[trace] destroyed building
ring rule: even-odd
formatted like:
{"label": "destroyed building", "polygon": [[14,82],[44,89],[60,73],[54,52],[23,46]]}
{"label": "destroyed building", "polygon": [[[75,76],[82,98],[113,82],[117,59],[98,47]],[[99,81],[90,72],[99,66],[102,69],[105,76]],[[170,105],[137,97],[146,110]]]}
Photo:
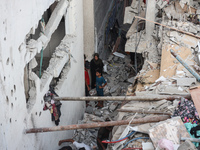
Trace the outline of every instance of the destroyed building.
{"label": "destroyed building", "polygon": [[[23,149],[35,150],[40,149],[59,149],[63,146],[69,145],[76,149],[74,145],[69,143],[58,145],[59,140],[72,139],[78,142],[87,144],[93,149],[98,149],[100,129],[109,129],[106,139],[99,140],[106,144],[108,150],[135,149],[151,150],[156,149],[160,150],[165,149],[174,150],[199,149],[199,137],[194,134],[199,123],[200,106],[199,102],[200,98],[199,84],[200,80],[200,3],[196,0],[109,0],[33,0],[27,1],[23,0],[10,2],[3,0],[0,5],[1,11],[0,22],[0,92],[1,96],[0,125],[1,134],[0,139],[0,150]],[[104,97],[97,97],[96,90],[92,89],[89,97],[85,97],[84,58],[84,53],[88,61],[93,60],[93,53],[98,53],[104,64],[103,76],[108,84],[104,88]],[[98,108],[96,103],[101,100],[105,102],[103,108]]]}

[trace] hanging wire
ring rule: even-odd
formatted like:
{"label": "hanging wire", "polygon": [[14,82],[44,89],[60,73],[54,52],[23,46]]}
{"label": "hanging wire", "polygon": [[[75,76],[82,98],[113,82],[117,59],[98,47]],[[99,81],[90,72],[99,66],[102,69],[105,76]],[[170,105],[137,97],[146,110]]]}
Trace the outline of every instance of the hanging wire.
{"label": "hanging wire", "polygon": [[128,135],[123,138],[119,139],[115,141],[108,141],[106,140],[101,142],[104,143],[117,143],[125,140],[129,138],[127,137],[129,137],[135,133],[135,131],[132,132]]}
{"label": "hanging wire", "polygon": [[129,141],[124,145],[123,149],[130,143],[133,141],[135,141],[141,139],[149,139],[149,137],[137,137],[139,138],[135,138]]}

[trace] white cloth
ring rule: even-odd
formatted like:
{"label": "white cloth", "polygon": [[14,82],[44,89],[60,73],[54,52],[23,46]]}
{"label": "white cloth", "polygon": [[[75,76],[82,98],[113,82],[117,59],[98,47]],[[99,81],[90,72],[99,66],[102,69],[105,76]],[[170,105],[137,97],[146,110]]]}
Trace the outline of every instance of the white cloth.
{"label": "white cloth", "polygon": [[85,150],[91,150],[90,146],[87,145],[83,143],[79,143],[75,141],[74,140],[73,145],[77,147],[75,148],[85,148]]}

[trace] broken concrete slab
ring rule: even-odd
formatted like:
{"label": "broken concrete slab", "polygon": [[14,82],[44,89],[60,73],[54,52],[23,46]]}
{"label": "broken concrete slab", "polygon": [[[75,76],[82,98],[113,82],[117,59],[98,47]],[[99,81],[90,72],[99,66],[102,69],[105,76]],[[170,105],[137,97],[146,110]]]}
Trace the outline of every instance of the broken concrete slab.
{"label": "broken concrete slab", "polygon": [[125,55],[121,53],[115,52],[112,54],[114,55],[121,58],[125,58]]}
{"label": "broken concrete slab", "polygon": [[170,18],[171,20],[171,18],[179,20],[183,17],[184,11],[181,7],[179,3],[177,2],[174,3],[176,4],[172,4],[165,8],[164,9],[165,12],[169,20]]}
{"label": "broken concrete slab", "polygon": [[109,107],[109,110],[112,112],[117,109],[117,108],[119,104],[118,102],[113,102],[115,103],[111,103]]}
{"label": "broken concrete slab", "polygon": [[199,39],[198,41],[198,39],[188,35],[183,35],[182,39],[180,40],[185,44],[190,48],[190,47],[195,48],[197,47]]}
{"label": "broken concrete slab", "polygon": [[167,1],[159,0],[158,0],[156,4],[156,6],[158,9],[162,9],[169,3]]}
{"label": "broken concrete slab", "polygon": [[191,85],[196,83],[196,78],[176,78],[177,84],[179,86],[191,86]]}
{"label": "broken concrete slab", "polygon": [[124,22],[122,23],[127,24],[132,24],[132,22],[136,14],[133,12],[133,8],[130,6],[125,8]]}
{"label": "broken concrete slab", "polygon": [[132,77],[127,80],[127,81],[132,84],[134,83],[135,79],[135,77]]}
{"label": "broken concrete slab", "polygon": [[155,149],[152,143],[150,142],[145,142],[147,143],[142,142],[142,149],[145,150],[154,150]]}
{"label": "broken concrete slab", "polygon": [[197,150],[197,149],[193,143],[191,141],[187,140],[179,146],[177,150]]}
{"label": "broken concrete slab", "polygon": [[113,86],[115,87],[111,87],[110,92],[110,93],[114,93],[116,90],[120,88],[120,86],[118,85]]}
{"label": "broken concrete slab", "polygon": [[[140,20],[141,19],[138,19],[136,18],[128,31],[126,35],[127,39],[131,37],[133,34],[137,32],[137,25]],[[145,17],[145,11],[141,11],[139,15],[141,17]]]}
{"label": "broken concrete slab", "polygon": [[154,145],[154,147],[157,147],[159,140],[164,139],[170,140],[171,141],[175,144],[180,144],[180,133],[182,137],[187,137],[189,138],[190,136],[185,127],[180,117],[174,117],[174,118],[163,121],[158,123],[150,129],[149,130],[149,135]]}

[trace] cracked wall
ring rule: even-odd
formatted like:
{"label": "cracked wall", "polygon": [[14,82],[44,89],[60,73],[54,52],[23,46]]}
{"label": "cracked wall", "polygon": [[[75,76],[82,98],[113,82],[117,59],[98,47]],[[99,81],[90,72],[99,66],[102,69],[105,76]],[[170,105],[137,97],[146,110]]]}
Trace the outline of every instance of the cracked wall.
{"label": "cracked wall", "polygon": [[[0,38],[0,90],[2,107],[0,111],[0,115],[1,119],[0,124],[1,135],[0,138],[1,142],[0,149],[28,149],[32,150],[39,149],[58,149],[58,140],[65,138],[70,138],[74,131],[67,131],[43,134],[34,134],[24,135],[24,129],[35,127],[48,127],[55,126],[54,122],[51,121],[51,116],[49,111],[43,111],[43,97],[48,88],[53,77],[59,75],[62,70],[62,76],[56,87],[56,91],[59,96],[84,96],[84,83],[83,52],[83,16],[81,15],[83,11],[82,0],[72,0],[67,7],[70,8],[69,12],[64,17],[73,18],[74,22],[69,22],[69,20],[65,19],[65,26],[74,28],[73,33],[68,33],[67,37],[74,37],[63,41],[69,45],[66,52],[57,52],[61,49],[56,49],[56,50],[52,57],[52,65],[50,62],[50,67],[55,64],[54,58],[60,62],[56,68],[52,68],[53,72],[47,70],[49,75],[44,85],[42,80],[32,72],[30,76],[35,83],[35,87],[31,91],[31,99],[29,99],[31,107],[27,107],[24,85],[24,68],[40,51],[42,46],[46,45],[54,32],[59,21],[59,15],[66,12],[64,7],[67,5],[62,5],[58,14],[51,19],[44,36],[40,36],[38,40],[32,41],[31,45],[26,46],[26,35],[31,32],[33,33],[38,26],[38,23],[44,13],[54,1],[52,0],[43,0],[45,1],[35,0],[27,1],[23,0],[10,2],[3,0],[1,5],[0,30],[1,33]],[[82,117],[82,113],[85,107],[83,102],[63,102],[61,109],[62,113],[60,125],[66,125],[76,123],[78,119]],[[62,3],[68,4],[68,0],[61,0]]]}

